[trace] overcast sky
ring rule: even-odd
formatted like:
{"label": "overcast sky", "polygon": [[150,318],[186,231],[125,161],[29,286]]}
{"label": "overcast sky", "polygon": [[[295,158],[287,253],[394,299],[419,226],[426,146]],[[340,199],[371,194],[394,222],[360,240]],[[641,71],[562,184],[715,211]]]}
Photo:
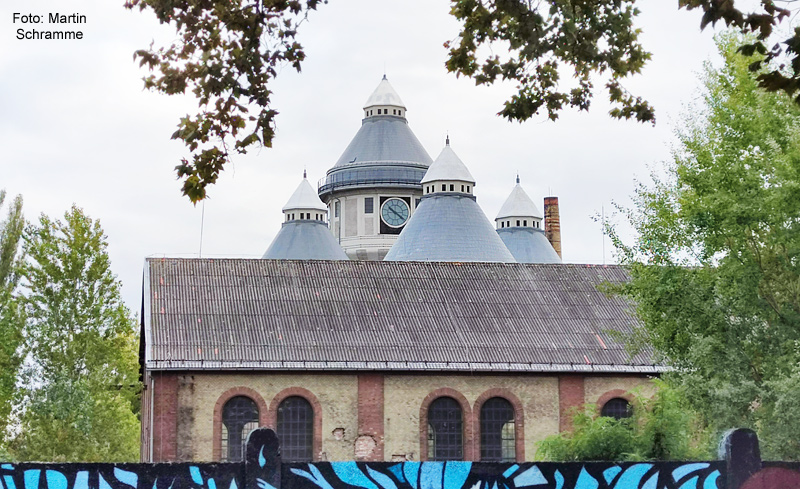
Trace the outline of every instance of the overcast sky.
{"label": "overcast sky", "polygon": [[[643,74],[625,82],[625,87],[656,105],[657,126],[610,120],[604,95],[594,101],[591,113],[565,112],[556,123],[541,116],[522,124],[506,122],[496,115],[514,85],[480,87],[446,72],[444,41],[454,38],[459,30],[446,0],[332,0],[312,15],[299,34],[308,54],[301,75],[286,67],[273,86],[278,129],[274,147],[236,157],[211,191],[204,211],[203,257],[260,257],[281,226],[281,209],[306,169],[313,184],[334,164],[360,126],[363,104],[385,73],[408,108],[409,125],[433,159],[437,156],[449,131],[453,148],[478,180],[475,192],[479,204],[492,221],[512,187],[518,170],[525,190],[540,205],[547,193],[560,197],[564,261],[574,263],[602,263],[604,259],[601,226],[591,218],[615,201],[626,203],[638,178],[647,178],[649,166],[668,158],[673,133],[686,104],[697,98],[697,76],[705,60],[716,58],[711,31],[699,32],[699,13],[678,11],[675,1],[649,0],[641,2],[642,41],[654,54]],[[0,188],[24,196],[26,218],[35,219],[41,212],[60,217],[74,202],[105,227],[113,269],[123,283],[124,300],[136,312],[140,307],[143,259],[149,256],[198,256],[203,206],[194,206],[182,196],[173,169],[185,152],[181,143],[169,139],[180,117],[195,110],[191,97],[169,97],[143,91],[141,78],[148,74],[131,60],[134,50],[169,41],[175,36],[149,13],[123,10],[122,0],[2,0],[0,10]],[[87,16],[83,41],[16,41],[12,13],[80,13]],[[606,243],[605,262],[612,262],[611,244]]]}

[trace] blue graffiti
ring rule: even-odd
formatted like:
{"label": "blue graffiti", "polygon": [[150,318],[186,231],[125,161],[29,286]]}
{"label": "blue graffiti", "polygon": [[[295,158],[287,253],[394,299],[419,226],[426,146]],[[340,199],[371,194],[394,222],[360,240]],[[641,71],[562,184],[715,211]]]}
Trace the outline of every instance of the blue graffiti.
{"label": "blue graffiti", "polygon": [[[281,484],[291,489],[533,489],[720,489],[719,483],[721,474],[719,464],[704,463],[626,463],[622,464],[604,463],[568,463],[480,464],[469,462],[406,462],[394,464],[388,463],[333,462],[309,464],[292,467]],[[292,480],[293,476],[312,482],[316,488],[309,488]]]}

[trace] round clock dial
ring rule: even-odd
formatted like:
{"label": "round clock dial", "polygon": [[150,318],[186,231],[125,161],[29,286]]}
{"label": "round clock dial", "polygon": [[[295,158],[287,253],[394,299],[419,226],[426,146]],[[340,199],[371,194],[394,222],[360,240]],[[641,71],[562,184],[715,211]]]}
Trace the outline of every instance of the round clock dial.
{"label": "round clock dial", "polygon": [[395,227],[399,227],[405,224],[409,217],[409,208],[405,201],[397,198],[393,198],[385,201],[381,210],[381,215],[382,219],[388,226]]}

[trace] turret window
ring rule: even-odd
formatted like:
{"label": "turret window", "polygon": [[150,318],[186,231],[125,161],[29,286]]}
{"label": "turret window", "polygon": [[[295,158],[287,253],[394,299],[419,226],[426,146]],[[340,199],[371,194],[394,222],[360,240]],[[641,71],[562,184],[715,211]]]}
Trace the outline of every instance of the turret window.
{"label": "turret window", "polygon": [[364,201],[364,210],[365,214],[372,214],[374,211],[374,199],[371,197],[366,197]]}
{"label": "turret window", "polygon": [[467,193],[471,192],[470,191],[470,186],[467,186],[466,189]]}
{"label": "turret window", "polygon": [[450,184],[450,190],[451,192],[454,191],[454,184]]}
{"label": "turret window", "polygon": [[334,216],[338,218],[340,213],[340,202],[338,201],[336,201],[334,205]]}
{"label": "turret window", "polygon": [[523,222],[523,226],[527,227],[527,220],[524,220]]}
{"label": "turret window", "polygon": [[516,220],[516,226],[519,227],[520,225],[520,220]]}
{"label": "turret window", "polygon": [[461,192],[464,192],[465,190],[465,186],[463,185],[461,185]]}
{"label": "turret window", "polygon": [[445,191],[446,191],[446,185],[444,184],[442,184],[442,189],[440,190]]}

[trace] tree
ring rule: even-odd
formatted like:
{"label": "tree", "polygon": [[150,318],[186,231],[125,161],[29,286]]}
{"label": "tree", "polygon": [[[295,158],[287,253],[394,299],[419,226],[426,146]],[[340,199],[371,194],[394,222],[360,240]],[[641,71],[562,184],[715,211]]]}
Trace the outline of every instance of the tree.
{"label": "tree", "polygon": [[[9,207],[6,219],[0,222],[0,446],[2,446],[2,435],[5,431],[11,409],[17,376],[23,355],[21,349],[22,343],[23,311],[15,294],[18,283],[19,245],[25,221],[22,212],[22,196],[17,196]],[[5,201],[6,193],[3,189],[0,193],[0,209]]]}
{"label": "tree", "polygon": [[751,72],[745,59],[735,54],[740,43],[753,41],[729,34],[718,39],[725,64],[719,68],[705,68],[703,106],[694,110],[678,133],[680,145],[666,168],[666,177],[639,187],[627,216],[638,233],[637,241],[628,247],[612,234],[623,261],[630,265],[631,281],[617,289],[635,304],[635,313],[641,321],[635,337],[637,345],[649,344],[676,370],[666,377],[703,416],[704,421],[717,432],[734,427],[756,428],[766,457],[800,459],[800,420],[794,415],[800,391],[800,130],[800,108],[786,93],[769,93],[758,87],[758,73]]}
{"label": "tree", "polygon": [[596,405],[587,404],[582,411],[576,412],[573,417],[573,431],[551,436],[540,442],[536,454],[537,459],[556,461],[580,461],[595,460],[599,461],[680,460],[701,460],[711,458],[709,439],[696,418],[696,414],[689,409],[678,393],[662,382],[655,381],[659,388],[651,399],[640,395],[635,397],[633,413],[630,418],[615,419],[610,417],[598,416]]}
{"label": "tree", "polygon": [[[321,0],[232,0],[225,2],[177,0],[126,0],[125,8],[152,9],[160,22],[174,25],[180,39],[169,46],[135,51],[141,65],[158,74],[145,77],[145,87],[170,95],[192,92],[199,101],[199,113],[182,118],[171,138],[182,140],[192,154],[191,161],[184,158],[175,170],[183,182],[183,193],[194,203],[206,197],[207,187],[215,182],[232,152],[245,153],[252,145],[272,146],[277,112],[270,108],[269,82],[277,75],[276,67],[287,63],[299,72],[306,53],[296,39],[298,29],[308,14],[318,8]],[[452,14],[464,25],[457,39],[444,44],[451,49],[446,64],[448,71],[474,78],[476,84],[490,84],[500,79],[518,82],[517,93],[508,100],[499,114],[511,120],[524,121],[543,110],[553,120],[566,105],[588,111],[594,91],[594,78],[605,76],[612,117],[655,122],[655,111],[646,101],[624,90],[620,80],[640,72],[650,55],[638,41],[639,30],[634,26],[638,0],[541,1],[519,0],[452,0]],[[789,71],[779,68],[760,74],[760,83],[770,90],[783,90],[792,95],[800,86],[800,59],[796,58],[800,37],[796,34],[770,49],[764,46],[774,27],[790,14],[788,10],[775,7],[773,0],[761,0],[759,11],[744,12],[725,0],[679,0],[680,7],[705,11],[701,27],[721,21],[757,36],[740,50],[747,55],[761,53],[751,68],[758,69],[785,54],[791,61]],[[560,79],[560,69],[567,67],[574,73],[575,84],[566,87]],[[509,52],[507,57],[492,55],[479,61],[479,52],[497,43],[496,52]]]}
{"label": "tree", "polygon": [[121,300],[120,284],[111,271],[105,236],[99,223],[86,216],[81,209],[73,206],[60,222],[41,215],[38,225],[26,227],[24,250],[28,258],[22,268],[25,305],[27,313],[26,336],[28,359],[23,377],[21,427],[11,444],[12,453],[20,460],[76,461],[135,461],[138,457],[139,426],[136,405],[139,392],[136,322]]}

